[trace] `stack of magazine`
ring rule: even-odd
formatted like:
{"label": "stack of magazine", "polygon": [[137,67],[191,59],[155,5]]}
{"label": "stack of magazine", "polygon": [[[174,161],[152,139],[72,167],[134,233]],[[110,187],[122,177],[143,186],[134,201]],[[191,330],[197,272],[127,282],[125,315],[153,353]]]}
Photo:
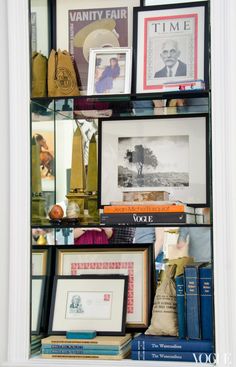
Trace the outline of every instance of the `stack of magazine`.
{"label": "stack of magazine", "polygon": [[42,340],[42,357],[50,359],[55,358],[82,359],[110,359],[119,360],[124,358],[129,357],[131,348],[131,334],[127,334],[124,336],[98,336],[92,339],[68,339],[64,336],[50,336]]}

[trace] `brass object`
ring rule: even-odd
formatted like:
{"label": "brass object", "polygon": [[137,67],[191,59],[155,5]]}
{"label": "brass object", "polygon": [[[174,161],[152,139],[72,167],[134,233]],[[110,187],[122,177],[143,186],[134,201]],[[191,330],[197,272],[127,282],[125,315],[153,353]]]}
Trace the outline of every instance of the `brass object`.
{"label": "brass object", "polygon": [[93,134],[90,141],[89,145],[88,162],[87,180],[86,183],[87,203],[89,219],[90,222],[97,223],[99,222],[98,198],[97,194],[98,188],[98,175],[97,152],[97,145],[95,135]]}
{"label": "brass object", "polygon": [[76,202],[79,207],[80,213],[78,217],[81,222],[84,223],[87,221],[84,214],[85,202],[86,197],[85,190],[85,167],[84,163],[83,144],[83,140],[81,131],[79,127],[77,127],[73,136],[72,149],[72,160],[71,169],[70,188],[70,192],[66,196],[68,200],[68,206],[72,202]]}
{"label": "brass object", "polygon": [[40,171],[40,151],[39,147],[36,142],[35,137],[33,137],[32,140],[32,195],[32,224],[45,224],[49,223],[46,217],[45,200],[42,196],[41,174]]}

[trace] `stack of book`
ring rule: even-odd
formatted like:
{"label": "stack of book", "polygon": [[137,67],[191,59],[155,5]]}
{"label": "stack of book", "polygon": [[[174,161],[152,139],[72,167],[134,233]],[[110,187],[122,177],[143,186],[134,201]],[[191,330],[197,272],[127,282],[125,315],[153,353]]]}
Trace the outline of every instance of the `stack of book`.
{"label": "stack of book", "polygon": [[45,337],[45,334],[41,334],[37,335],[32,335],[31,337],[31,341],[30,345],[31,355],[34,355],[39,353],[41,349],[41,339]]}
{"label": "stack of book", "polygon": [[113,202],[112,205],[104,206],[103,212],[100,216],[100,222],[105,225],[120,224],[134,225],[153,224],[175,224],[186,223],[193,224],[197,223],[199,224],[203,223],[203,215],[195,214],[195,209],[192,207],[179,202],[165,201],[147,201],[145,202]]}
{"label": "stack of book", "polygon": [[177,306],[178,328],[180,338],[211,340],[213,339],[213,314],[212,269],[211,264],[203,263],[194,263],[185,265],[184,274],[180,275],[175,278],[176,284]]}
{"label": "stack of book", "polygon": [[156,336],[150,335],[141,334],[133,339],[131,349],[131,358],[134,360],[144,360],[167,361],[197,362],[209,362],[214,363],[213,346],[212,341],[204,340],[199,341],[193,340],[182,340],[175,337]]}
{"label": "stack of book", "polygon": [[42,339],[42,357],[50,359],[55,358],[83,359],[111,359],[118,360],[126,358],[130,355],[131,345],[131,334],[127,334],[124,336],[98,336],[93,339],[68,339],[63,336],[52,336]]}

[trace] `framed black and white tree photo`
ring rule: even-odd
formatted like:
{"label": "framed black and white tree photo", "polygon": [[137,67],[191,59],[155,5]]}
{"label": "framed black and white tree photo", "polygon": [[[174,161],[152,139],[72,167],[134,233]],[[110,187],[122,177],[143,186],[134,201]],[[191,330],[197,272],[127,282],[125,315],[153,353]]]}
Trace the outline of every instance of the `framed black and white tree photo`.
{"label": "framed black and white tree photo", "polygon": [[207,189],[207,182],[208,178],[207,171],[208,154],[207,147],[207,115],[180,116],[175,116],[126,119],[100,120],[100,139],[100,178],[99,182],[100,206],[108,205],[113,201],[123,201],[123,192],[151,191],[166,191],[170,193],[170,200],[205,206],[208,200]]}

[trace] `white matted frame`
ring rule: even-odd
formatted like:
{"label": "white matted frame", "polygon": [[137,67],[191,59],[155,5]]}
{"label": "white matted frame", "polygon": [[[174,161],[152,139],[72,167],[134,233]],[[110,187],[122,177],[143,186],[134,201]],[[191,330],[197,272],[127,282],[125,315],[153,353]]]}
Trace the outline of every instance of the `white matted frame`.
{"label": "white matted frame", "polygon": [[123,274],[128,275],[128,286],[127,325],[130,329],[144,329],[148,327],[148,323],[150,319],[150,313],[152,293],[153,266],[152,262],[153,256],[153,248],[152,244],[144,244],[140,245],[136,244],[130,247],[121,244],[118,246],[108,246],[97,245],[93,248],[86,246],[81,246],[77,249],[71,248],[61,248],[57,249],[57,260],[56,271],[58,275],[68,275],[105,274],[111,275],[114,274]]}
{"label": "white matted frame", "polygon": [[[152,117],[148,118],[118,119],[100,120],[99,127],[100,148],[99,157],[100,176],[99,181],[99,196],[100,206],[108,205],[113,201],[123,201],[123,191],[166,191],[170,193],[170,200],[179,201],[193,205],[206,206],[208,201],[208,193],[207,189],[208,175],[207,168],[209,156],[207,136],[208,126],[206,115],[179,116],[179,115],[160,118]],[[140,146],[143,150],[143,162],[135,158],[142,154],[135,148]],[[140,171],[140,161],[144,169]]]}
{"label": "white matted frame", "polygon": [[87,94],[90,95],[117,94],[126,94],[130,93],[131,87],[131,67],[132,57],[131,48],[100,48],[98,49],[90,49],[89,63],[88,82]]}
{"label": "white matted frame", "polygon": [[134,77],[135,89],[136,93],[146,93],[163,92],[171,90],[180,90],[186,87],[197,81],[202,84],[201,88],[208,88],[208,72],[209,67],[208,62],[208,11],[207,2],[203,2],[196,4],[175,4],[167,6],[135,8],[134,17],[134,35],[137,35],[134,42],[134,46],[136,50]]}
{"label": "white matted frame", "polygon": [[127,294],[128,276],[115,274],[117,275],[101,275],[67,276],[56,276],[54,279],[49,325],[49,334],[63,335],[70,330],[96,330],[99,335],[125,335],[126,310],[127,304]]}

